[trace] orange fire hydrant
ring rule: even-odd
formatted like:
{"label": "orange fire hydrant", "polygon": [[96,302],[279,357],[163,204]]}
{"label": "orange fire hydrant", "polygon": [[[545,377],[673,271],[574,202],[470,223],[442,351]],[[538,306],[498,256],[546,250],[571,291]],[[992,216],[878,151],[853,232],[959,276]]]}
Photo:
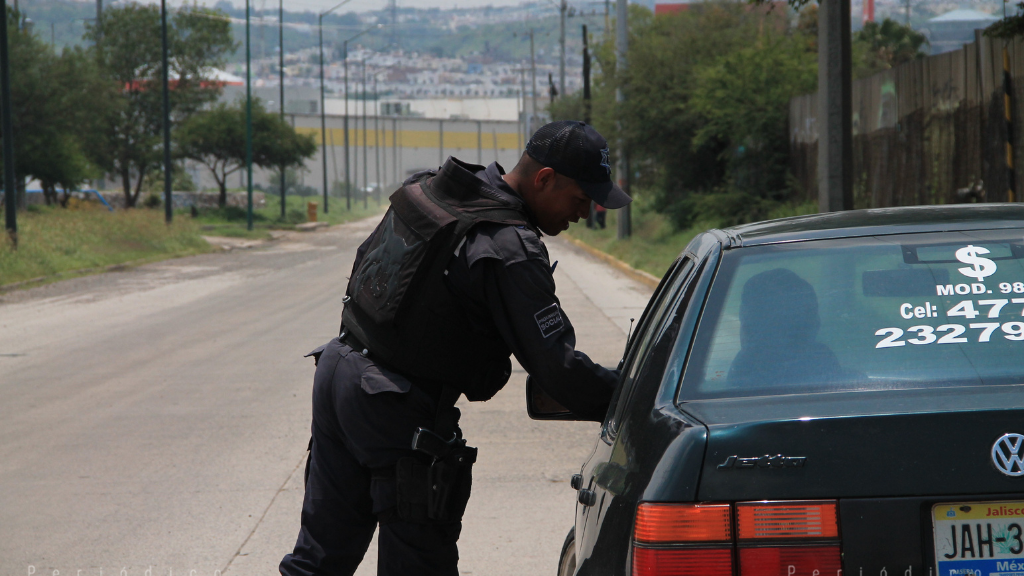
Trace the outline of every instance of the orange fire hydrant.
{"label": "orange fire hydrant", "polygon": [[308,222],[317,222],[317,210],[318,206],[317,202],[307,202],[307,218]]}

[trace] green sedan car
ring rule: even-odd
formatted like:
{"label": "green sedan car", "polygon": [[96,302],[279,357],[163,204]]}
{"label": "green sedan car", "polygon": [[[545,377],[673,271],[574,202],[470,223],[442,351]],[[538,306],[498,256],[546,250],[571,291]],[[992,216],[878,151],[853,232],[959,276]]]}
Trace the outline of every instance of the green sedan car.
{"label": "green sedan car", "polygon": [[[709,231],[695,238],[667,272],[631,338],[622,365],[622,377],[593,452],[573,481],[579,505],[558,566],[560,575],[845,576],[955,576],[1024,575],[1024,206],[1003,204],[883,209],[806,216]],[[530,383],[527,398],[535,418],[574,419],[544,399],[544,392]]]}

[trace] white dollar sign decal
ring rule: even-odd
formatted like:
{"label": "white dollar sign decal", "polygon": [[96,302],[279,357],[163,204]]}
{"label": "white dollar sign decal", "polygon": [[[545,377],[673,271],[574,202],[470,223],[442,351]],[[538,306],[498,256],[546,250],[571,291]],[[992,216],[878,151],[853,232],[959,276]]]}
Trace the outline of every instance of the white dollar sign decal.
{"label": "white dollar sign decal", "polygon": [[997,266],[992,260],[978,256],[982,254],[990,254],[989,250],[985,248],[969,245],[956,251],[956,257],[959,261],[972,266],[957,269],[962,274],[980,281],[996,272]]}

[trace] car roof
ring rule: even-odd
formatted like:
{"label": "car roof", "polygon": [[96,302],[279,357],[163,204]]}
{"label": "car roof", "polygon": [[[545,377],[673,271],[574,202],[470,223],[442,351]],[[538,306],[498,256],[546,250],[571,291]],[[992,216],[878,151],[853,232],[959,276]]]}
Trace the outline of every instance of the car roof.
{"label": "car roof", "polygon": [[934,206],[920,206],[844,211],[793,217],[731,227],[722,231],[730,237],[732,247],[741,247],[822,239],[845,238],[880,235],[1009,228],[1024,227],[1024,204],[973,204]]}

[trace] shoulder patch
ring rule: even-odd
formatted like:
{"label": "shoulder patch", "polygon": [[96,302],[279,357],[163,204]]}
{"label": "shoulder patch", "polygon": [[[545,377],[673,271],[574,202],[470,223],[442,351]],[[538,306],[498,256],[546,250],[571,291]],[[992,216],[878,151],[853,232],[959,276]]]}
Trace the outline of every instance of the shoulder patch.
{"label": "shoulder patch", "polygon": [[543,338],[547,338],[552,335],[556,334],[564,328],[564,324],[558,304],[556,303],[548,306],[537,312],[534,316]]}

